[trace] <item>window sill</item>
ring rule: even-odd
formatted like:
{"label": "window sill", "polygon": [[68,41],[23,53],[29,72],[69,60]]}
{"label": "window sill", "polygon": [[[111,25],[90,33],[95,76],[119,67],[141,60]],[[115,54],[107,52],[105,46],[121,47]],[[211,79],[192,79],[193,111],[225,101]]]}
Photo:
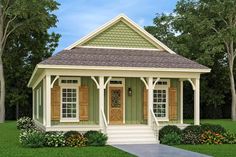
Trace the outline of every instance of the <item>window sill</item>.
{"label": "window sill", "polygon": [[79,119],[61,119],[60,122],[79,122]]}
{"label": "window sill", "polygon": [[160,118],[156,117],[157,121],[169,121],[169,119],[167,118]]}

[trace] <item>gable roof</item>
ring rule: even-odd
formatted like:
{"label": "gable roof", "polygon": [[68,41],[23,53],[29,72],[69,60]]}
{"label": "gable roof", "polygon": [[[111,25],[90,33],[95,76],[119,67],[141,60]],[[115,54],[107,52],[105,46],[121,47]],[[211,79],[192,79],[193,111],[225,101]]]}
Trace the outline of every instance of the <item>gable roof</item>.
{"label": "gable roof", "polygon": [[91,66],[102,67],[116,67],[151,68],[163,68],[186,69],[196,69],[208,70],[209,68],[176,54],[171,54],[167,52],[163,51],[153,50],[146,50],[116,49],[92,48],[84,48],[76,48],[69,50],[65,50],[39,63],[39,65],[59,65],[82,66],[88,66],[93,67]]}
{"label": "gable roof", "polygon": [[164,50],[172,54],[175,54],[175,52],[173,51],[164,44],[158,40],[141,27],[134,22],[125,15],[123,14],[121,14],[116,17],[103,25],[93,32],[89,34],[81,39],[72,44],[66,48],[64,49],[66,50],[70,50],[76,47],[83,46],[83,44],[84,44],[90,40],[103,32],[117,23],[121,21],[128,25],[131,28],[135,31],[141,36],[151,43],[154,47],[155,48],[160,50]]}

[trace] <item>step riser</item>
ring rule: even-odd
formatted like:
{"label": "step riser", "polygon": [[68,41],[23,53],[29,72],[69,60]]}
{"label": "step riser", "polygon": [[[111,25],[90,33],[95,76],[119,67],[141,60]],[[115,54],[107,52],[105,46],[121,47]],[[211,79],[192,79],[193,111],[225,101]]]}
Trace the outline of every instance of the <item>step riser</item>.
{"label": "step riser", "polygon": [[153,131],[150,127],[146,126],[109,126],[107,129],[108,140],[108,144],[150,144],[159,143],[154,135]]}

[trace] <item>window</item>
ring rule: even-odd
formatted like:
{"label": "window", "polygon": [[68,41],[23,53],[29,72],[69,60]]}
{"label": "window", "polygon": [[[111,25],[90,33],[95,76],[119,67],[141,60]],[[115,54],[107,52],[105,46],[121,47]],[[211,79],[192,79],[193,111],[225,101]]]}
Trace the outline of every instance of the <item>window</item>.
{"label": "window", "polygon": [[78,95],[79,91],[80,79],[79,77],[61,77],[59,81],[59,83],[61,87],[61,122],[78,122],[79,120],[79,114],[78,116],[79,110],[79,103],[78,99],[79,99]]}
{"label": "window", "polygon": [[153,111],[158,120],[168,120],[168,93],[169,83],[170,85],[169,80],[159,80],[156,85],[154,90],[153,91]]}
{"label": "window", "polygon": [[154,90],[153,93],[153,100],[154,98],[153,105],[153,109],[155,116],[159,118],[164,118],[168,116],[166,116],[167,112],[166,114],[167,105],[166,100],[167,94],[167,90],[165,89],[161,89],[163,90]]}
{"label": "window", "polygon": [[77,88],[74,88],[70,87],[68,88],[62,88],[62,119],[76,119],[77,117]]}
{"label": "window", "polygon": [[39,87],[36,91],[36,116],[38,120],[39,118],[39,108],[41,105],[41,87]]}
{"label": "window", "polygon": [[71,86],[75,85],[73,86],[78,85],[80,85],[80,77],[61,77],[59,80],[59,82],[60,86],[65,85],[70,85],[68,86],[73,85]]}

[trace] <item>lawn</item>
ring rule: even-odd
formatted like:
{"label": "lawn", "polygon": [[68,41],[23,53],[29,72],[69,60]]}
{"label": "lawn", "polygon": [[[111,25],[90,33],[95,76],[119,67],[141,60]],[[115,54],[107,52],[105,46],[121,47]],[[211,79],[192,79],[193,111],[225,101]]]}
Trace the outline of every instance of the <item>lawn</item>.
{"label": "lawn", "polygon": [[[180,145],[176,146],[176,147],[184,149],[201,153],[210,155],[216,157],[236,157],[236,144],[231,144],[233,145],[228,144],[224,144],[222,145]],[[213,120],[201,120],[201,123],[215,124],[219,124],[221,125],[231,132],[232,132],[236,133],[236,122],[234,122],[228,119],[217,119]],[[192,121],[190,120],[186,120],[185,123],[192,123]]]}
{"label": "lawn", "polygon": [[94,147],[72,148],[68,147],[60,148],[25,148],[20,145],[18,141],[18,138],[19,132],[16,128],[16,123],[12,121],[11,122],[7,122],[2,124],[0,124],[0,156],[3,157],[36,157],[34,156],[41,157],[95,157],[93,156],[100,157],[132,157],[132,155],[110,146],[100,147]]}

